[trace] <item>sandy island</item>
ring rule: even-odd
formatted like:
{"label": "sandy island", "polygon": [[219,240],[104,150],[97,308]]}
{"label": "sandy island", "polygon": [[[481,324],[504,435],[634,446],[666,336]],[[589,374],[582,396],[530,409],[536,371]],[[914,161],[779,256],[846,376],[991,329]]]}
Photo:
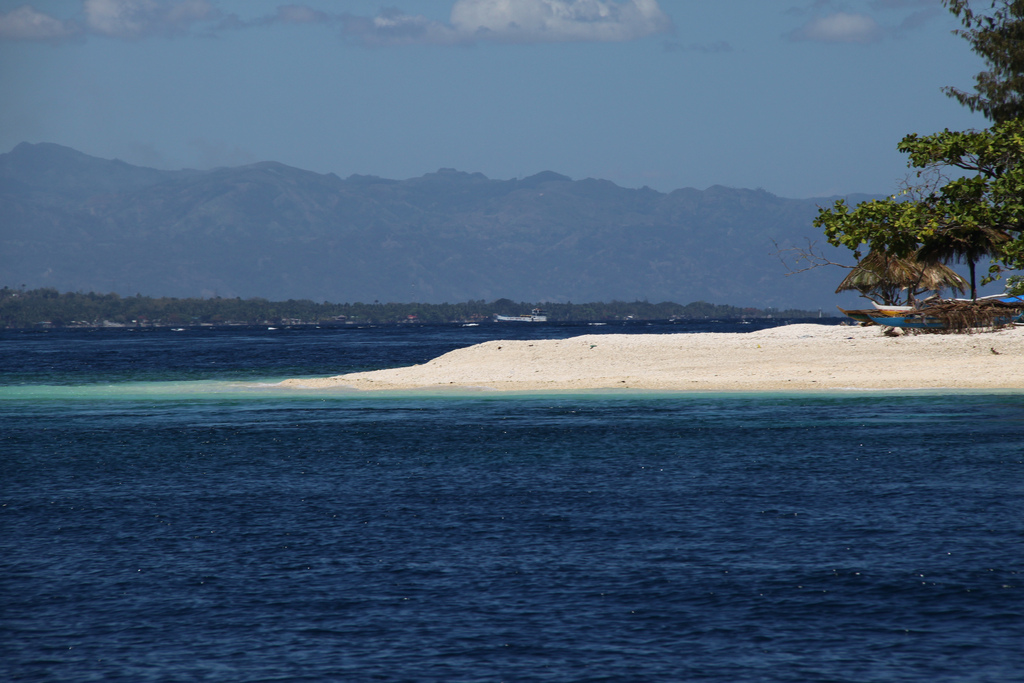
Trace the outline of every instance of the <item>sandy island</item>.
{"label": "sandy island", "polygon": [[524,341],[496,340],[456,350],[421,365],[320,378],[286,380],[282,385],[297,388],[352,388],[360,390],[473,389],[556,392],[622,388],[652,391],[782,391],[924,389],[1024,389],[1024,326],[973,334],[884,336],[879,327],[797,324],[748,333],[614,334],[586,335],[560,340]]}

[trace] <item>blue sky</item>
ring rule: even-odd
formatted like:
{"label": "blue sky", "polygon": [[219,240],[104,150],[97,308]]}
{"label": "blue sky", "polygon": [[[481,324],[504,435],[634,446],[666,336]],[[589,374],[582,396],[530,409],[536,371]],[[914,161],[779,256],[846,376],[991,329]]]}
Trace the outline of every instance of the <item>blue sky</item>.
{"label": "blue sky", "polygon": [[260,0],[0,0],[0,152],[23,142],[56,142],[96,156],[161,168],[207,168],[273,160],[312,171],[405,179],[449,167],[505,180],[550,169],[577,179],[596,176],[626,187],[648,186],[661,191],[716,185],[764,189],[784,197],[891,192],[908,172],[895,144],[907,133],[985,127],[986,122],[941,93],[943,85],[970,89],[982,63],[953,31],[960,25],[938,0],[631,0],[310,0],[293,4]]}

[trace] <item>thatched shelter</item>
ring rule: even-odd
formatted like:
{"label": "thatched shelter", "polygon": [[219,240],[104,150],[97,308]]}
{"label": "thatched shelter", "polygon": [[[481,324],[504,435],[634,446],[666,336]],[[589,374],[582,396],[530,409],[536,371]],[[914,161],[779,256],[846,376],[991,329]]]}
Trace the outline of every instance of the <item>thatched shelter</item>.
{"label": "thatched shelter", "polygon": [[905,258],[896,258],[879,251],[871,251],[856,265],[837,287],[836,293],[854,290],[865,296],[875,295],[881,298],[883,304],[892,305],[900,303],[904,289],[908,292],[908,301],[927,291],[937,291],[946,288],[964,293],[970,284],[949,267],[937,262],[922,261],[914,254]]}

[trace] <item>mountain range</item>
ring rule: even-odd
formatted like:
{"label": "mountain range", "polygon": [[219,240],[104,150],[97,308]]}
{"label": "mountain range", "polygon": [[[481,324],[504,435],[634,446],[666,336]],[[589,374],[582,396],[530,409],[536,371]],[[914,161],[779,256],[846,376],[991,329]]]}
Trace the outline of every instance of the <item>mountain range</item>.
{"label": "mountain range", "polygon": [[0,285],[177,297],[255,297],[340,302],[453,302],[500,298],[536,302],[634,301],[703,301],[740,306],[835,310],[834,305],[855,301],[832,293],[845,271],[824,267],[788,277],[777,250],[814,242],[833,259],[849,261],[848,255],[829,248],[812,224],[819,205],[830,205],[834,198],[785,199],[762,190],[716,187],[659,192],[649,188],[629,189],[598,179],[575,180],[551,171],[506,181],[449,169],[406,180],[315,173],[272,162],[209,170],[159,170],[93,157],[59,145],[23,143],[0,157]]}

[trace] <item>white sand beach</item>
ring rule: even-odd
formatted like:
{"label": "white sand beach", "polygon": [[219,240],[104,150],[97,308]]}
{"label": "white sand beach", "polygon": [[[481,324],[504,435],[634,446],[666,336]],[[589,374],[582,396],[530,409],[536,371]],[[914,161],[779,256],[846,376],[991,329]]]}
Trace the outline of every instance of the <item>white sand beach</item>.
{"label": "white sand beach", "polygon": [[346,387],[360,390],[457,389],[485,389],[503,391],[577,391],[597,389],[626,389],[656,391],[780,391],[929,389],[1024,389],[1024,326],[974,334],[916,334],[888,337],[877,327],[796,324],[749,333],[706,333],[654,335],[592,334],[561,340],[525,341],[492,341],[456,350],[421,365],[321,378],[287,380],[282,384],[296,389]]}

